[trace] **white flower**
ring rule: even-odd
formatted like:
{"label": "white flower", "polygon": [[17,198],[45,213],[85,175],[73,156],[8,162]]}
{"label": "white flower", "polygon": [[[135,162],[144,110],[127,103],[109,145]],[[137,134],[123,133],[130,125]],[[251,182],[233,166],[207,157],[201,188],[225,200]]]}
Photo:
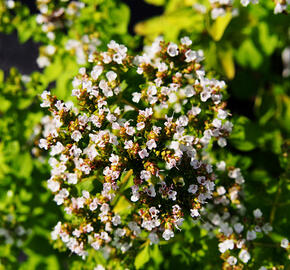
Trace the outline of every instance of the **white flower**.
{"label": "white flower", "polygon": [[163,232],[162,236],[164,239],[168,241],[170,238],[174,237],[174,234],[172,230],[168,229],[167,229]]}
{"label": "white flower", "polygon": [[254,231],[247,231],[247,240],[250,241],[256,239],[256,232]]}
{"label": "white flower", "polygon": [[213,126],[217,128],[221,128],[221,120],[217,119],[214,119],[212,123]]}
{"label": "white flower", "polygon": [[77,184],[78,180],[77,175],[74,173],[69,173],[65,176],[67,176],[67,180],[69,184]]}
{"label": "white flower", "polygon": [[193,43],[192,42],[188,36],[183,37],[181,39],[181,43],[184,45],[189,46]]}
{"label": "white flower", "polygon": [[135,202],[139,200],[140,196],[141,195],[137,192],[136,192],[132,194],[131,198],[130,198],[132,202]]}
{"label": "white flower", "polygon": [[227,250],[230,249],[231,251],[234,247],[234,241],[232,240],[226,240],[224,241],[220,243],[219,243],[218,247],[219,245],[219,250],[222,254],[223,253]]}
{"label": "white flower", "polygon": [[177,192],[173,190],[169,190],[168,193],[168,198],[173,200],[174,202],[176,199]]}
{"label": "white flower", "polygon": [[226,192],[225,188],[223,186],[219,186],[217,189],[218,196],[219,195],[224,195]]}
{"label": "white flower", "polygon": [[233,256],[229,256],[231,257],[228,257],[227,262],[231,265],[235,265],[237,262],[237,258]]}
{"label": "white flower", "polygon": [[66,199],[69,195],[69,193],[67,189],[61,189],[58,194],[55,195],[54,200],[55,202],[56,200],[57,205],[59,205],[63,204],[64,200],[65,197]]}
{"label": "white flower", "polygon": [[109,82],[110,82],[116,79],[117,78],[117,74],[113,71],[110,71],[106,73],[106,76]]}
{"label": "white flower", "polygon": [[48,32],[47,35],[48,39],[53,40],[55,39],[55,34],[52,32]]}
{"label": "white flower", "polygon": [[101,266],[103,265],[98,264],[97,267],[94,268],[94,270],[105,270],[105,267]]}
{"label": "white flower", "polygon": [[190,209],[190,215],[194,218],[200,216],[200,215],[197,209]]}
{"label": "white flower", "polygon": [[153,113],[153,112],[152,108],[146,108],[144,111],[140,110],[139,113],[140,115],[144,115],[146,119],[147,118],[150,117]]}
{"label": "white flower", "polygon": [[112,222],[114,226],[119,226],[117,225],[121,224],[121,217],[120,216],[116,214],[112,219]]}
{"label": "white flower", "polygon": [[50,155],[53,156],[59,154],[63,151],[64,151],[65,147],[61,144],[63,143],[57,142],[56,145],[52,146],[51,149]]}
{"label": "white flower", "polygon": [[169,56],[173,57],[177,56],[179,52],[178,51],[178,46],[175,44],[171,42],[168,46],[167,48],[167,52]]}
{"label": "white flower", "polygon": [[249,5],[250,1],[251,0],[242,0],[240,1],[243,6],[245,7]]}
{"label": "white flower", "polygon": [[220,110],[219,108],[217,117],[220,119],[226,119],[226,118],[228,114],[227,112],[221,109]]}
{"label": "white flower", "polygon": [[257,208],[257,209],[253,211],[253,214],[256,219],[261,218],[263,214],[260,209]]}
{"label": "white flower", "polygon": [[151,232],[148,237],[150,239],[150,243],[154,244],[158,244],[159,242],[159,238],[157,234],[152,232]]}
{"label": "white flower", "polygon": [[91,211],[95,211],[93,210],[97,209],[98,205],[98,199],[97,198],[93,198],[95,199],[90,203],[89,207]]}
{"label": "white flower", "polygon": [[12,0],[8,0],[6,1],[6,5],[9,9],[13,9],[15,6],[15,2]]}
{"label": "white flower", "polygon": [[267,234],[271,231],[272,231],[272,226],[268,223],[267,223],[262,226],[262,230]]}
{"label": "white flower", "polygon": [[176,122],[177,126],[181,127],[180,126],[186,127],[187,126],[189,121],[187,117],[184,115],[183,115],[179,117]]}
{"label": "white flower", "polygon": [[247,263],[249,261],[251,257],[248,251],[244,249],[242,249],[239,254],[239,258],[242,262]]}
{"label": "white flower", "polygon": [[49,55],[53,55],[54,54],[56,50],[55,46],[51,45],[49,45],[45,47],[45,52]]}
{"label": "white flower", "polygon": [[211,93],[208,91],[204,91],[206,90],[202,91],[200,94],[200,97],[202,102],[206,102],[211,96]]}
{"label": "white flower", "polygon": [[284,5],[278,2],[277,2],[276,6],[275,4],[274,14],[282,13],[285,9],[286,11],[287,5]]}
{"label": "white flower", "polygon": [[193,61],[196,60],[197,56],[196,52],[191,50],[192,49],[190,49],[186,51],[185,55],[186,57],[185,62],[189,62],[188,63]]}
{"label": "white flower", "polygon": [[143,170],[142,170],[140,174],[140,178],[143,180],[147,180],[146,181],[150,179],[151,177],[151,173],[149,171]]}
{"label": "white flower", "polygon": [[188,110],[188,114],[195,116],[199,114],[201,111],[202,110],[198,107],[194,107],[194,105],[189,112]]}
{"label": "white flower", "polygon": [[76,130],[71,134],[71,138],[75,141],[78,142],[82,137],[82,135],[80,131]]}
{"label": "white flower", "polygon": [[139,155],[141,159],[145,159],[144,158],[149,156],[149,154],[146,149],[142,149],[142,150],[138,152]]}
{"label": "white flower", "polygon": [[235,231],[239,234],[243,231],[244,227],[241,223],[236,223],[234,226]]}
{"label": "white flower", "polygon": [[137,123],[137,130],[141,130],[145,128],[145,123],[143,122],[139,122],[141,123]]}
{"label": "white flower", "polygon": [[99,241],[94,241],[96,242],[92,242],[91,245],[95,250],[99,250],[101,246],[101,242]]}
{"label": "white flower", "polygon": [[93,80],[97,80],[100,75],[102,74],[103,70],[103,66],[98,65],[94,66],[94,67],[91,73],[91,76]]}
{"label": "white flower", "polygon": [[213,20],[217,19],[217,18],[222,16],[225,15],[226,12],[225,9],[221,8],[213,8],[211,12],[211,16]]}
{"label": "white flower", "polygon": [[81,67],[79,70],[79,74],[84,75],[86,74],[86,68],[85,67]]}
{"label": "white flower", "polygon": [[46,90],[41,94],[41,98],[43,102],[39,105],[42,107],[50,107],[49,97],[50,95],[50,91],[46,91]]}
{"label": "white flower", "polygon": [[112,165],[117,165],[119,161],[119,156],[114,154],[111,154],[110,159],[109,157],[109,161],[110,161]]}
{"label": "white flower", "polygon": [[206,7],[205,6],[201,4],[195,3],[193,6],[194,9],[203,14],[207,13],[206,12]]}
{"label": "white flower", "polygon": [[148,87],[147,94],[148,96],[152,96],[157,94],[157,90],[155,85],[151,85]]}
{"label": "white flower", "polygon": [[125,130],[126,128],[126,132],[129,136],[133,136],[135,132],[135,131],[134,127],[131,127],[129,121],[128,121],[124,124]]}
{"label": "white flower", "polygon": [[184,89],[185,96],[188,97],[192,97],[196,93],[194,89],[191,85],[187,85]]}
{"label": "white flower", "polygon": [[285,238],[281,240],[281,247],[287,249],[289,245],[289,243],[288,239]]}
{"label": "white flower", "polygon": [[197,192],[198,188],[198,186],[194,184],[193,184],[189,186],[188,191],[190,193],[195,194]]}
{"label": "white flower", "polygon": [[225,138],[221,137],[220,137],[217,142],[220,147],[225,147],[227,144],[227,140]]}
{"label": "white flower", "polygon": [[55,192],[59,190],[60,186],[59,182],[58,182],[54,180],[50,179],[47,181],[47,187],[53,192]]}
{"label": "white flower", "polygon": [[46,151],[48,148],[48,143],[46,139],[40,139],[39,146],[40,148],[44,148]]}
{"label": "white flower", "polygon": [[221,161],[216,164],[217,170],[222,171],[224,171],[226,169],[226,165],[225,161]]}
{"label": "white flower", "polygon": [[99,155],[96,149],[96,145],[94,144],[93,144],[89,146],[84,149],[83,153],[87,155],[88,158],[92,161],[94,160],[97,155]]}
{"label": "white flower", "polygon": [[36,61],[38,66],[40,67],[38,68],[43,68],[50,65],[51,63],[48,57],[46,56],[39,56]]}
{"label": "white flower", "polygon": [[136,103],[140,103],[139,102],[141,98],[141,93],[135,92],[131,95],[133,95],[133,97],[132,101]]}
{"label": "white flower", "polygon": [[154,186],[152,185],[151,184],[147,190],[146,188],[146,193],[149,195],[147,196],[154,197],[156,196],[156,192]]}
{"label": "white flower", "polygon": [[133,141],[131,140],[127,141],[125,141],[124,144],[124,149],[131,149],[133,146]]}
{"label": "white flower", "polygon": [[146,146],[147,146],[149,150],[153,150],[152,149],[157,147],[157,145],[154,139],[149,140],[146,144]]}

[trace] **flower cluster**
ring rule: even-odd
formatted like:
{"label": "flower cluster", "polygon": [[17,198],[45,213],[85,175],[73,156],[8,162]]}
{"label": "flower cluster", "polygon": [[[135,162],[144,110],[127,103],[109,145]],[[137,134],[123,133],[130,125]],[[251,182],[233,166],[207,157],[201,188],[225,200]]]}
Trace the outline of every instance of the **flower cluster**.
{"label": "flower cluster", "polygon": [[[233,8],[233,0],[210,0],[211,8],[211,16],[213,20],[217,19],[219,17],[223,16],[228,12],[229,12],[234,16],[238,15],[239,11],[237,8]],[[240,0],[242,1],[244,0]]]}
{"label": "flower cluster", "polygon": [[[232,16],[237,16],[239,13],[239,9],[236,4],[234,0],[209,0],[210,6],[209,10],[211,14],[211,19],[215,20],[219,17],[220,17],[224,16],[227,12],[231,12]],[[275,3],[274,14],[278,14],[283,12],[287,12],[287,9],[289,5],[289,0],[276,0],[274,1]],[[193,8],[201,13],[206,13],[208,8],[204,5],[200,3],[194,3]],[[235,1],[237,2],[241,5],[245,7],[246,7],[250,4],[254,4],[255,5],[259,3],[259,0],[241,0],[239,1]]]}
{"label": "flower cluster", "polygon": [[85,35],[83,36],[79,39],[69,39],[66,43],[65,49],[71,53],[72,54],[76,56],[76,60],[78,64],[82,65],[86,64],[91,55],[95,53],[97,48],[101,43],[101,42],[96,34],[93,34],[89,35]]}
{"label": "flower cluster", "polygon": [[[76,57],[76,62],[80,65],[86,64],[91,54],[95,53],[97,48],[101,43],[98,37],[98,35],[94,34],[88,35],[86,34],[80,38],[76,37],[73,39],[67,39],[65,47],[65,52]],[[37,59],[37,65],[41,68],[43,68],[50,65],[53,60],[56,50],[59,50],[55,44],[48,44],[39,48],[39,55]]]}
{"label": "flower cluster", "polygon": [[212,165],[203,159],[203,153],[209,144],[217,143],[221,147],[227,146],[226,138],[232,129],[232,124],[227,119],[228,113],[222,98],[225,91],[225,82],[207,78],[200,63],[203,59],[203,52],[191,50],[191,39],[184,37],[179,45],[172,43],[167,44],[158,38],[150,47],[146,47],[143,54],[135,57],[128,55],[126,46],[111,41],[106,52],[96,53],[91,56],[92,67],[89,71],[82,67],[73,81],[72,95],[78,99],[78,106],[58,100],[47,91],[42,94],[42,107],[48,107],[53,117],[52,125],[44,138],[40,140],[39,146],[50,151],[51,177],[48,181],[48,188],[53,192],[55,202],[59,205],[63,205],[66,213],[75,217],[77,221],[57,224],[52,234],[53,239],[60,237],[70,250],[82,256],[86,256],[88,245],[98,250],[102,247],[116,248],[123,253],[132,246],[136,237],[147,235],[152,243],[158,243],[159,239],[169,240],[180,227],[186,215],[196,219],[200,216],[200,210],[208,200],[212,199],[215,186],[215,176]]}
{"label": "flower cluster", "polygon": [[79,1],[71,1],[67,3],[65,1],[61,6],[56,8],[54,1],[48,0],[37,0],[37,7],[40,12],[36,17],[36,21],[41,27],[43,32],[45,33],[49,40],[55,40],[55,31],[71,25],[74,18],[78,16],[80,10],[84,7],[84,3]]}
{"label": "flower cluster", "polygon": [[36,20],[38,24],[42,25],[41,31],[45,33],[49,40],[47,44],[39,47],[39,55],[37,59],[37,63],[40,68],[44,68],[50,65],[57,50],[58,54],[68,52],[72,55],[76,56],[77,63],[82,65],[87,62],[89,54],[93,53],[100,44],[100,42],[96,34],[86,34],[80,37],[73,33],[73,38],[65,39],[64,42],[66,43],[64,52],[57,44],[55,41],[57,30],[62,30],[65,28],[71,28],[77,23],[80,17],[80,11],[85,6],[83,2],[74,1],[57,6],[50,1],[45,1],[39,0],[36,5],[41,13],[37,15]]}
{"label": "flower cluster", "polygon": [[216,164],[217,175],[219,182],[213,195],[213,203],[207,205],[205,216],[207,221],[202,227],[211,232],[215,232],[217,237],[220,242],[218,246],[221,253],[221,258],[224,260],[223,269],[239,269],[243,269],[244,265],[250,262],[251,258],[251,248],[253,248],[253,241],[257,238],[261,238],[263,234],[267,234],[272,230],[272,226],[264,221],[263,215],[262,211],[258,208],[251,213],[247,213],[246,208],[242,203],[243,185],[245,181],[239,168],[227,167],[225,161],[221,161]]}
{"label": "flower cluster", "polygon": [[[275,3],[274,14],[278,14],[283,12],[286,11],[288,6],[289,6],[290,2],[289,0],[274,0],[273,2]],[[241,4],[244,6],[248,6],[250,3],[253,4],[258,4],[259,2],[259,0],[241,0]]]}

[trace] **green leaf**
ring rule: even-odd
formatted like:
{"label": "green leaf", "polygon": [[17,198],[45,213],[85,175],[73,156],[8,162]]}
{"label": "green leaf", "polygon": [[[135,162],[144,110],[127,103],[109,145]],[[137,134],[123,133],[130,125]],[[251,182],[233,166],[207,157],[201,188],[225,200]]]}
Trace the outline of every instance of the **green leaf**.
{"label": "green leaf", "polygon": [[150,250],[150,256],[154,261],[155,263],[159,265],[160,264],[162,263],[163,259],[164,259],[160,250],[158,246],[159,245],[154,245],[152,250]]}
{"label": "green leaf", "polygon": [[233,79],[235,75],[235,67],[233,57],[233,53],[232,49],[229,49],[225,51],[219,51],[219,57],[224,71],[226,75],[229,79]]}
{"label": "green leaf", "polygon": [[92,176],[85,178],[80,182],[76,184],[76,187],[80,195],[83,190],[89,191],[89,192],[93,190],[95,186],[94,181],[96,180],[96,176],[92,175],[94,176]]}
{"label": "green leaf", "polygon": [[189,31],[192,33],[197,32],[201,32],[203,28],[203,18],[202,14],[197,14],[194,10],[186,9],[180,9],[173,12],[164,14],[164,15],[150,19],[144,22],[138,23],[135,27],[135,31],[137,34],[146,36],[151,42],[156,36],[163,35],[167,40],[176,41],[180,32],[183,30]]}
{"label": "green leaf", "polygon": [[5,113],[10,107],[11,105],[11,101],[8,100],[1,96],[0,97],[0,102],[1,106],[0,111],[1,113]]}
{"label": "green leaf", "polygon": [[128,211],[132,206],[131,202],[124,196],[120,196],[117,201],[116,205],[114,206],[113,211],[116,213],[120,213],[125,211],[128,212]]}
{"label": "green leaf", "polygon": [[264,52],[268,55],[272,54],[275,49],[278,45],[278,38],[276,35],[272,35],[269,33],[269,29],[268,25],[264,22],[262,22],[258,24],[259,36],[259,41]]}
{"label": "green leaf", "polygon": [[208,31],[210,35],[215,41],[219,41],[222,37],[226,29],[232,18],[232,14],[229,12],[228,11],[225,15],[217,18],[212,25],[208,30]]}
{"label": "green leaf", "polygon": [[245,151],[250,151],[254,149],[256,147],[258,139],[261,135],[261,131],[257,125],[249,120],[247,117],[242,116],[235,120],[234,124],[234,128],[232,133],[230,137],[230,140],[231,144],[235,146],[238,150]]}
{"label": "green leaf", "polygon": [[112,30],[116,33],[120,33],[125,34],[127,31],[127,27],[129,22],[130,14],[130,10],[127,5],[123,4],[122,4],[116,9],[112,9],[110,12],[109,16],[111,21],[113,17],[116,23],[114,26],[114,28]]}
{"label": "green leaf", "polygon": [[150,4],[158,6],[161,6],[165,4],[165,0],[145,0],[145,3],[146,1],[149,5]]}
{"label": "green leaf", "polygon": [[4,71],[2,70],[0,70],[0,83],[2,83],[4,79]]}
{"label": "green leaf", "polygon": [[149,248],[148,244],[150,244],[146,242],[145,245],[145,246],[138,254],[135,259],[134,266],[135,264],[136,269],[140,269],[143,266],[148,262],[150,258],[149,253]]}
{"label": "green leaf", "polygon": [[254,44],[252,40],[248,39],[246,40],[245,40],[237,51],[236,56],[236,58],[240,65],[244,66],[245,67],[250,67],[254,69],[256,69],[261,65],[263,61],[263,57],[261,53],[259,51]]}
{"label": "green leaf", "polygon": [[25,153],[23,154],[18,156],[16,160],[15,159],[16,167],[16,172],[18,176],[26,178],[29,177],[32,171],[33,167],[33,165],[31,157],[29,153]]}

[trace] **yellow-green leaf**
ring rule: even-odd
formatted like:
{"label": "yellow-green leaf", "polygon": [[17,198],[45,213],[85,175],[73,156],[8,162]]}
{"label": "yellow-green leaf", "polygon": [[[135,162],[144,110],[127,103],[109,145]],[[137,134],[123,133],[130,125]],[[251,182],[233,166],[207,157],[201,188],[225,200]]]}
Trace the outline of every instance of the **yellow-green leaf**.
{"label": "yellow-green leaf", "polygon": [[150,258],[149,253],[149,247],[147,243],[146,243],[145,247],[139,252],[135,259],[134,266],[135,264],[136,269],[139,269],[143,266],[148,262]]}
{"label": "yellow-green leaf", "polygon": [[113,209],[114,212],[116,213],[120,213],[126,210],[127,211],[131,206],[131,204],[125,196],[120,196],[114,208]]}
{"label": "yellow-green leaf", "polygon": [[209,29],[208,31],[211,36],[215,41],[219,41],[222,37],[226,29],[232,18],[232,14],[229,12],[222,16],[217,18]]}
{"label": "yellow-green leaf", "polygon": [[170,13],[166,13],[161,16],[155,17],[144,22],[138,23],[135,27],[135,32],[140,35],[146,36],[149,39],[146,41],[151,41],[155,39],[158,35],[163,35],[166,40],[177,41],[179,33],[183,30],[192,32],[201,32],[203,28],[203,16],[197,13],[193,10],[185,9],[180,9]]}
{"label": "yellow-green leaf", "polygon": [[224,71],[226,75],[229,79],[233,79],[233,78],[235,74],[235,67],[234,62],[232,49],[229,49],[225,51],[219,51],[219,57]]}
{"label": "yellow-green leaf", "polygon": [[145,0],[145,2],[146,2],[153,5],[160,6],[164,5],[165,4],[165,0]]}

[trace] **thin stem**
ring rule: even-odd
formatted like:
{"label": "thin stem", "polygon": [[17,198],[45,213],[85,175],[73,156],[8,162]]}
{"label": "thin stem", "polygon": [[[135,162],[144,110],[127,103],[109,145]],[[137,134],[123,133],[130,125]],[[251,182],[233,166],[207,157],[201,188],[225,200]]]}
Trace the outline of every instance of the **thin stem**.
{"label": "thin stem", "polygon": [[278,204],[279,199],[281,192],[282,177],[281,177],[278,184],[278,187],[275,198],[272,209],[271,208],[270,219],[270,223],[272,226],[272,224],[274,220]]}
{"label": "thin stem", "polygon": [[267,247],[276,248],[280,245],[276,244],[268,243],[257,242],[253,242],[254,245],[259,246],[263,246]]}

